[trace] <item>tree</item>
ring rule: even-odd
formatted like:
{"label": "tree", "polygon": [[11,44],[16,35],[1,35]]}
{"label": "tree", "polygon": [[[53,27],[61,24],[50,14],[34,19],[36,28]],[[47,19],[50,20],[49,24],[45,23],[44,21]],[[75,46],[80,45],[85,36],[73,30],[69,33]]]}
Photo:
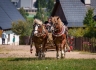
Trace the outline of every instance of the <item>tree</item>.
{"label": "tree", "polygon": [[86,15],[83,22],[85,26],[90,26],[94,27],[96,24],[96,23],[93,18],[94,16],[93,11],[95,10],[91,8],[89,8],[87,13],[86,14]]}
{"label": "tree", "polygon": [[44,23],[45,19],[46,21],[48,17],[51,16],[52,11],[54,6],[54,0],[37,0],[35,4],[35,7],[37,7],[37,12],[35,17],[33,18],[37,18],[43,21]]}
{"label": "tree", "polygon": [[38,5],[37,12],[34,18],[40,19],[40,20],[44,22],[46,19],[46,13],[44,9],[45,8],[42,8],[41,0],[36,0],[38,1]]}
{"label": "tree", "polygon": [[29,24],[25,21],[20,20],[16,22],[13,22],[12,25],[12,31],[18,35],[25,36],[30,36],[32,30],[30,29],[32,29]]}
{"label": "tree", "polygon": [[36,0],[36,1],[34,5],[37,9],[39,7],[38,2],[40,4],[42,8],[46,8],[46,0]]}
{"label": "tree", "polygon": [[48,16],[52,16],[51,15],[54,5],[54,0],[48,0],[47,5],[46,9],[47,7],[47,12]]}
{"label": "tree", "polygon": [[94,9],[90,8],[89,8],[87,13],[86,14],[86,15],[83,22],[86,27],[85,29],[86,33],[85,31],[86,34],[83,36],[90,37],[96,37],[96,29],[94,28],[96,25],[96,21],[93,19],[94,15],[93,13]]}
{"label": "tree", "polygon": [[19,9],[19,11],[24,18],[27,19],[28,14],[29,15],[23,8],[23,7]]}

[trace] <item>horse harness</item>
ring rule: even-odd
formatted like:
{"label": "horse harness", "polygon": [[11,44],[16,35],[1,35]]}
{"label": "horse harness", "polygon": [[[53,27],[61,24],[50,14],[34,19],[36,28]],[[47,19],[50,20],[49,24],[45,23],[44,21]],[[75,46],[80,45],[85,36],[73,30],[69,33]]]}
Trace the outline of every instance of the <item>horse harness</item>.
{"label": "horse harness", "polygon": [[62,25],[61,31],[58,33],[54,32],[56,31],[54,29],[52,33],[53,35],[54,36],[58,37],[63,35],[64,33],[65,35],[65,25]]}

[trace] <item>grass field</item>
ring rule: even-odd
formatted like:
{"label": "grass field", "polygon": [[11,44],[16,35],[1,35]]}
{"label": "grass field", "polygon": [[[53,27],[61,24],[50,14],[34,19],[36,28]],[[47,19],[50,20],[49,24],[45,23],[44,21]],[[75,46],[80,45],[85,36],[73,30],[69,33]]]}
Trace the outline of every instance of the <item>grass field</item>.
{"label": "grass field", "polygon": [[51,58],[47,58],[44,60],[39,60],[35,58],[0,58],[0,70],[96,70],[96,59],[59,59]]}

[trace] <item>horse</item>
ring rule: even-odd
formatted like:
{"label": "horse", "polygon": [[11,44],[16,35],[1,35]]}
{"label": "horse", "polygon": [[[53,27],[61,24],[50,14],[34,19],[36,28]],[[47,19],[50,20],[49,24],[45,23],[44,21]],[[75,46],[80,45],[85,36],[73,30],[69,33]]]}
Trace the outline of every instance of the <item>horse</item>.
{"label": "horse", "polygon": [[65,26],[61,20],[59,16],[53,16],[55,17],[51,17],[51,21],[52,23],[53,29],[52,33],[53,41],[56,47],[56,53],[57,51],[56,56],[57,59],[60,58],[59,55],[59,51],[61,50],[61,58],[64,58],[65,57],[65,53],[66,41],[66,37],[65,30]]}
{"label": "horse", "polygon": [[40,58],[45,58],[45,53],[44,55],[45,50],[45,46],[47,42],[48,34],[47,30],[46,30],[45,26],[44,26],[42,21],[38,19],[34,19],[33,24],[33,28],[30,39],[30,51],[32,54],[32,50],[33,42],[36,49],[36,54],[34,54]]}

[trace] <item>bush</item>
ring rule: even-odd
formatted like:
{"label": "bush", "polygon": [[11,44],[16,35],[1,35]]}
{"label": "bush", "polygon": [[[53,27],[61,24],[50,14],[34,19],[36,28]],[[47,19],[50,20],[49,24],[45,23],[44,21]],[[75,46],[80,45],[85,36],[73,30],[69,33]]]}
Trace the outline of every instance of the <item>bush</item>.
{"label": "bush", "polygon": [[84,35],[84,29],[82,28],[72,28],[74,29],[69,29],[68,31],[69,35],[76,37],[83,37]]}
{"label": "bush", "polygon": [[25,21],[20,20],[16,22],[13,22],[12,25],[12,30],[15,34],[23,36],[30,36],[32,29],[29,24]]}

